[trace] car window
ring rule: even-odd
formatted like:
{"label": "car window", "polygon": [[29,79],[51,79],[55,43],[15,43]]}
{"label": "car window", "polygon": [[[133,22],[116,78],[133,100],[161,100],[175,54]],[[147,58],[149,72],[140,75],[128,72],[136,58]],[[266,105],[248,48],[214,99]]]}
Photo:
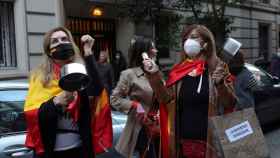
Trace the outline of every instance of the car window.
{"label": "car window", "polygon": [[0,134],[4,134],[7,133],[24,131],[26,130],[26,126],[24,116],[23,110],[24,102],[27,92],[27,90],[0,90]]}
{"label": "car window", "polygon": [[258,83],[259,86],[270,86],[272,85],[272,81],[270,76],[266,73],[268,72],[264,72],[266,71],[261,69],[261,68],[256,67],[252,65],[246,65],[246,66],[253,74]]}
{"label": "car window", "polygon": [[113,111],[112,114],[112,119],[113,125],[121,125],[125,124],[127,119],[127,115],[123,114],[119,112]]}

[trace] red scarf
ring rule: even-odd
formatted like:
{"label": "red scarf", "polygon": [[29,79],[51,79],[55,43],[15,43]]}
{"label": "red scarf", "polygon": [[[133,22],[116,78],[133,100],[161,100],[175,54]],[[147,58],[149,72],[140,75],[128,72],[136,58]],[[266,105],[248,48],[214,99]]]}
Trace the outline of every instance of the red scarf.
{"label": "red scarf", "polygon": [[78,93],[76,94],[78,95],[76,95],[74,100],[68,105],[66,110],[68,111],[76,123],[78,121],[79,115],[79,109],[80,97]]}
{"label": "red scarf", "polygon": [[181,79],[186,75],[196,76],[200,75],[204,72],[205,68],[205,61],[203,60],[190,60],[188,59],[183,62],[174,66],[169,74],[168,79],[166,83],[166,86],[169,87],[171,86]]}
{"label": "red scarf", "polygon": [[61,65],[57,64],[58,63],[53,63],[53,66],[54,78],[55,79],[59,80],[60,77]]}

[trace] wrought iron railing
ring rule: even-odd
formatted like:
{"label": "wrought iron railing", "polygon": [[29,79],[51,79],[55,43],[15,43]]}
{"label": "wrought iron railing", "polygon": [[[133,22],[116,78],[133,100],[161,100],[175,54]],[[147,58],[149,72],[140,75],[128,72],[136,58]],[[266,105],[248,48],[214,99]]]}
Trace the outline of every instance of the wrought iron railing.
{"label": "wrought iron railing", "polygon": [[4,1],[0,2],[0,67],[1,69],[6,68],[16,67],[17,66],[16,53],[15,32],[14,15],[14,2]]}

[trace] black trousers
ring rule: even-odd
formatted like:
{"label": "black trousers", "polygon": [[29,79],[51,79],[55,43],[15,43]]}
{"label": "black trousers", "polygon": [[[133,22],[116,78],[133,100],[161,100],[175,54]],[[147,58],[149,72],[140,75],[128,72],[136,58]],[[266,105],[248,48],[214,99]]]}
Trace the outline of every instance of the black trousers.
{"label": "black trousers", "polygon": [[142,128],[139,133],[136,145],[135,150],[139,152],[140,154],[145,152],[145,158],[158,158],[159,154],[159,147],[160,139],[159,137],[155,138],[153,138],[149,143],[149,139],[144,128]]}
{"label": "black trousers", "polygon": [[[63,151],[55,151],[53,152],[53,156],[51,158],[82,158],[84,157],[82,148],[80,146],[79,148],[75,148]],[[36,155],[34,155],[34,158],[50,158],[48,157],[44,155],[40,156]]]}

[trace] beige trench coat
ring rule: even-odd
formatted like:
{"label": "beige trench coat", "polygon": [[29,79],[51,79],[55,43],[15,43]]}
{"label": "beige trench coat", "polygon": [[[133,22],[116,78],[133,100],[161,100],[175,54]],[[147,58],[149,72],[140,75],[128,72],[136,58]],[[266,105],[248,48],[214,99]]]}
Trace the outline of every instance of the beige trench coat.
{"label": "beige trench coat", "polygon": [[126,113],[128,117],[125,127],[115,148],[120,154],[127,158],[132,158],[135,147],[137,141],[138,135],[142,126],[135,118],[136,112],[135,110],[131,110],[132,101],[136,101],[140,102],[145,110],[145,113],[149,111],[151,104],[152,106],[153,91],[143,71],[139,66],[135,68],[127,69],[121,73],[119,81],[116,86],[111,95],[110,100],[112,106],[119,111]]}

